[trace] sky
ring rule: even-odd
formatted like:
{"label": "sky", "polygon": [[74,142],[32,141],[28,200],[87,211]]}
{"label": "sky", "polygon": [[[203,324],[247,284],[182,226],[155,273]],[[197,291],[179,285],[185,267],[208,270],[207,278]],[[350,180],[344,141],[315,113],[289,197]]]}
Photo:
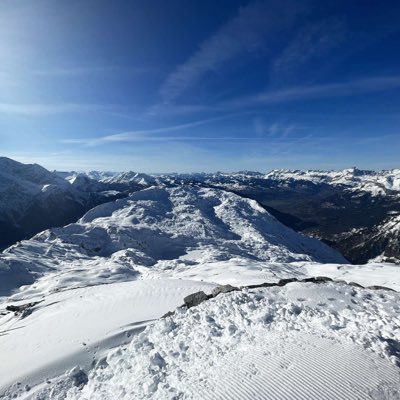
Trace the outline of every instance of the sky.
{"label": "sky", "polygon": [[278,168],[299,169],[339,169],[357,166],[364,169],[400,168],[400,1],[340,0],[257,0],[253,1],[213,0],[0,0],[0,154],[27,163],[38,163],[51,170],[90,170],[160,172],[226,171],[255,170],[263,172]]}

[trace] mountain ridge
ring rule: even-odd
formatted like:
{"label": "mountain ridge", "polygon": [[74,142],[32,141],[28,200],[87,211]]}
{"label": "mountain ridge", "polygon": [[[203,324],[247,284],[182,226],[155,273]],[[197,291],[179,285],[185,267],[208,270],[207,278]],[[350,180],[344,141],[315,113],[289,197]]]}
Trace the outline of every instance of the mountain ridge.
{"label": "mountain ridge", "polygon": [[136,279],[138,275],[148,272],[145,267],[174,268],[177,263],[184,269],[188,269],[200,263],[227,261],[237,259],[259,262],[288,263],[296,261],[346,263],[345,259],[337,252],[317,240],[297,233],[283,225],[256,202],[222,190],[194,187],[177,187],[173,188],[151,188],[136,192],[126,198],[99,205],[89,211],[77,222],[61,228],[54,228],[41,232],[29,240],[23,241],[5,250],[0,256],[0,293],[8,294],[22,285],[31,284],[43,277],[55,275],[62,272],[63,278],[58,282],[46,282],[55,289],[65,287],[73,282],[87,281],[89,285],[123,279],[127,280]]}

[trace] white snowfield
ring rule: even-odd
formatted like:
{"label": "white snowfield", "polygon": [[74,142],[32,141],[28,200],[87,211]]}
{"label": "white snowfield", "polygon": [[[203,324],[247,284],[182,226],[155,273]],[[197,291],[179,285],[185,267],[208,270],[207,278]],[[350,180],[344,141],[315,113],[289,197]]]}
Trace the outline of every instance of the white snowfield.
{"label": "white snowfield", "polygon": [[[118,349],[109,355],[105,363],[91,372],[88,384],[81,390],[74,387],[67,392],[67,399],[317,399],[397,399],[400,395],[400,371],[397,365],[400,339],[398,311],[399,294],[370,291],[332,283],[321,286],[313,284],[293,283],[281,288],[262,288],[224,294],[188,310],[180,308],[175,315],[161,320],[134,338],[129,346]],[[63,383],[67,387],[69,383],[66,379]]]}
{"label": "white snowfield", "polygon": [[[181,305],[185,296],[201,290],[209,294],[217,284],[244,285],[277,282],[283,278],[318,276],[322,275],[367,286],[378,285],[400,290],[400,266],[388,264],[349,265],[340,254],[318,241],[298,234],[281,224],[256,202],[221,190],[184,186],[175,188],[152,188],[134,193],[128,198],[96,207],[75,224],[45,231],[0,253],[0,319],[0,397],[27,399],[183,399],[187,398],[200,399],[398,399],[400,347],[399,294],[385,290],[362,289],[342,283],[292,283],[285,286],[241,291],[221,295],[188,310],[179,308],[173,316],[154,322],[161,316]],[[106,358],[110,349],[116,349]]]}
{"label": "white snowfield", "polygon": [[39,302],[28,311],[17,317],[10,313],[0,319],[0,351],[2,362],[0,369],[0,388],[6,388],[11,386],[10,393],[24,389],[26,385],[30,387],[58,376],[77,364],[88,370],[92,365],[105,356],[108,349],[129,342],[131,335],[140,330],[157,318],[181,305],[184,297],[199,290],[210,292],[215,285],[195,281],[173,280],[143,280],[88,287],[65,291],[30,300]]}

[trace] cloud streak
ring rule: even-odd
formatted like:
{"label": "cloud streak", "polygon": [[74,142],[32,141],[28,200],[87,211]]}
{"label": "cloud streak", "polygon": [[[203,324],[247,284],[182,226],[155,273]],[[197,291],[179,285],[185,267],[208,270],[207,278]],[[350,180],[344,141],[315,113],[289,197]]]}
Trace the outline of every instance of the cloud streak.
{"label": "cloud streak", "polygon": [[382,77],[375,77],[343,82],[317,85],[303,86],[299,86],[278,90],[267,91],[254,95],[232,100],[222,104],[223,107],[230,108],[238,108],[268,104],[277,104],[308,99],[342,97],[378,92],[400,88],[400,76],[384,76]]}
{"label": "cloud streak", "polygon": [[74,113],[83,112],[104,111],[110,107],[104,105],[88,104],[73,103],[51,104],[40,103],[22,104],[17,104],[0,102],[0,114],[10,115],[33,116],[45,116],[55,114]]}
{"label": "cloud streak", "polygon": [[30,72],[34,75],[42,77],[53,77],[63,77],[67,78],[70,77],[89,76],[93,74],[115,74],[128,73],[133,75],[145,73],[154,68],[150,67],[141,67],[131,68],[116,66],[83,66],[75,67],[59,68],[37,69]]}
{"label": "cloud streak", "polygon": [[235,117],[239,114],[229,114],[211,118],[205,119],[182,124],[152,129],[131,131],[94,138],[78,138],[66,139],[62,141],[63,143],[74,144],[81,144],[89,146],[93,146],[111,143],[126,142],[149,141],[160,141],[164,140],[168,141],[175,140],[194,140],[213,139],[218,140],[217,138],[209,138],[189,136],[154,136],[154,134],[160,134],[185,130],[194,128],[214,122],[234,117]]}
{"label": "cloud streak", "polygon": [[206,72],[218,70],[224,63],[244,53],[253,51],[265,45],[267,36],[291,26],[296,16],[301,10],[299,6],[290,0],[283,0],[278,3],[274,2],[256,1],[243,8],[239,9],[237,16],[231,19],[214,34],[202,43],[197,51],[167,77],[160,89],[160,93],[164,103],[170,103],[199,81]]}
{"label": "cloud streak", "polygon": [[271,73],[271,82],[277,84],[284,82],[293,75],[300,68],[316,57],[320,57],[326,54],[343,42],[346,37],[347,31],[343,18],[333,17],[316,23],[310,24],[299,31],[288,45],[276,58],[272,64]]}

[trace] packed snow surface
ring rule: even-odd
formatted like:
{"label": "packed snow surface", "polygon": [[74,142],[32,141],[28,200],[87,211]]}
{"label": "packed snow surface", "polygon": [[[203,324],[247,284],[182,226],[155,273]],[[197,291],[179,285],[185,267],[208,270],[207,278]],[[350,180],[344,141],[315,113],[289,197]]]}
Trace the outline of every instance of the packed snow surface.
{"label": "packed snow surface", "polygon": [[[215,285],[195,281],[173,280],[147,280],[116,283],[54,293],[45,297],[32,298],[29,300],[38,302],[21,315],[15,316],[11,314],[0,318],[0,352],[2,359],[8,362],[0,364],[0,387],[4,387],[20,382],[22,387],[50,379],[61,374],[76,364],[87,367],[93,362],[104,356],[104,348],[114,347],[128,341],[133,332],[141,329],[155,319],[180,305],[184,297],[199,290],[210,291]],[[13,305],[24,304],[13,301]]]}
{"label": "packed snow surface", "polygon": [[[363,266],[349,265],[341,255],[321,242],[296,233],[280,223],[256,202],[226,191],[188,186],[150,188],[132,194],[127,198],[95,207],[74,224],[45,231],[6,250],[0,257],[0,355],[6,362],[0,363],[0,395],[5,398],[60,399],[143,399],[213,398],[332,399],[399,399],[399,370],[397,365],[400,352],[398,293],[385,290],[362,289],[342,283],[307,284],[295,283],[282,287],[238,291],[221,295],[189,310],[180,307],[174,315],[155,322],[160,317],[182,304],[184,296],[201,290],[209,294],[217,284],[245,285],[276,282],[283,278],[300,278],[323,275],[365,286],[378,285],[400,290],[400,266],[376,263]],[[115,348],[106,360],[106,353]]]}
{"label": "packed snow surface", "polygon": [[400,340],[399,294],[355,288],[344,284],[329,283],[324,285],[293,283],[285,287],[263,288],[223,294],[194,308],[177,310],[176,314],[159,321],[134,338],[130,344],[111,353],[104,362],[90,373],[88,383],[82,388],[76,387],[68,375],[55,385],[42,389],[36,396],[73,399],[260,399],[400,399],[400,355],[398,344]]}

